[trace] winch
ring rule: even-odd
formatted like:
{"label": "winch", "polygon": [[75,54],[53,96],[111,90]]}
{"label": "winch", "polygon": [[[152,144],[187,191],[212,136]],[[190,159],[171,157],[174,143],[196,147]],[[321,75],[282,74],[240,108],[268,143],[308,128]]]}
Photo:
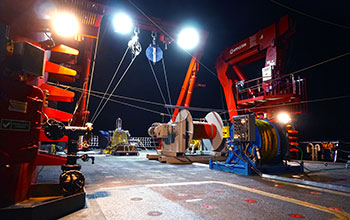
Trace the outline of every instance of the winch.
{"label": "winch", "polygon": [[229,149],[228,156],[225,162],[215,162],[211,160],[209,164],[210,168],[220,170],[246,175],[266,173],[297,172],[302,172],[303,170],[302,166],[293,166],[287,165],[286,160],[289,160],[289,146],[287,136],[286,137],[287,132],[284,126],[272,122],[266,119],[255,119],[255,114],[246,114],[244,115],[234,116],[232,125],[230,129],[230,137],[227,142]]}

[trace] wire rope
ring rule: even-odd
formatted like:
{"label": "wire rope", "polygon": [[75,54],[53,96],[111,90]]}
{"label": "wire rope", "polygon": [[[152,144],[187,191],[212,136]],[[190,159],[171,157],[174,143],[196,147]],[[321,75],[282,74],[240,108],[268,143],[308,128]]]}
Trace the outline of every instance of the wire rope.
{"label": "wire rope", "polygon": [[[159,83],[157,78],[153,67],[150,61],[151,60],[148,60],[151,70],[155,80],[160,93],[164,103],[164,105],[166,105],[166,101],[164,95],[162,91]],[[167,111],[170,116],[170,112],[168,108]]]}
{"label": "wire rope", "polygon": [[[339,59],[346,56],[350,55],[350,52],[348,52],[337,56],[320,62],[307,67],[301,69],[284,75],[273,79],[273,81],[285,78],[290,76],[293,75],[297,74],[316,67],[329,62]],[[254,90],[258,88],[263,84],[261,83],[258,84],[253,86],[245,89],[242,89],[241,92],[248,91],[249,89],[253,89]],[[252,81],[262,78],[263,77],[259,77],[251,80],[249,80],[249,82]]]}
{"label": "wire rope", "polygon": [[[342,96],[330,97],[321,99],[317,99],[292,103],[288,103],[277,105],[273,105],[270,107],[276,107],[292,105],[302,104],[318,102],[334,100],[348,98],[350,98],[350,95],[346,96]],[[156,105],[164,107],[170,107],[167,105],[164,106],[164,104],[135,98],[117,95],[110,94],[106,94],[108,95],[119,98],[126,99],[134,101],[142,102],[144,103]],[[178,108],[189,109],[193,111],[207,111],[211,108],[193,107],[174,106],[171,108]],[[49,82],[47,83],[52,85],[59,86],[60,86],[67,89],[67,88],[72,90],[81,92],[83,89],[76,87],[68,86],[66,85]],[[228,110],[221,110],[222,112],[218,114],[222,114],[227,113],[234,111],[240,112],[243,111],[248,111],[252,109],[257,109],[264,108],[263,106],[261,107],[256,107],[232,110],[226,111]],[[92,90],[92,93],[100,94],[104,94],[101,92]],[[217,112],[221,109],[216,109]]]}
{"label": "wire rope", "polygon": [[[112,99],[110,99],[110,101],[125,105],[147,111],[161,115],[162,115],[171,116],[167,114],[159,111],[154,111],[156,110],[149,109],[135,105]],[[83,91],[83,89],[75,87],[67,86],[61,84],[49,83],[50,84],[63,87],[68,88],[74,91],[79,91],[79,92]],[[92,89],[92,96],[103,99],[107,99],[107,98],[100,95],[95,94],[95,93]],[[158,105],[164,106],[164,105],[160,103],[155,103]],[[100,92],[98,93],[102,94],[104,93]]]}
{"label": "wire rope", "polygon": [[[112,94],[112,97],[121,98],[121,99],[125,99],[133,101],[136,101],[148,104],[151,104],[164,107],[164,104],[150,101],[146,100],[139,99],[125,96],[116,95]],[[84,90],[78,87],[70,86],[69,86],[61,84],[53,83],[49,82],[48,84],[49,84],[62,87],[62,88],[71,89],[71,90],[80,92]],[[100,95],[105,93],[98,91],[96,91],[92,90],[91,92]],[[106,95],[110,95],[108,92]]]}
{"label": "wire rope", "polygon": [[302,15],[313,19],[318,21],[322,22],[339,27],[341,28],[350,29],[350,27],[348,26],[343,25],[320,18],[306,13],[290,7],[283,4],[277,1],[273,0],[268,0],[271,2],[282,7],[292,11],[294,12]]}
{"label": "wire rope", "polygon": [[[224,98],[223,93],[221,85],[220,87],[219,90],[220,88],[220,93],[221,101],[222,109],[225,109]],[[227,121],[227,117],[226,112],[223,112],[224,117],[224,121]]]}
{"label": "wire rope", "polygon": [[340,140],[341,143],[348,145],[350,145],[350,142],[348,142]]}
{"label": "wire rope", "polygon": [[[300,104],[304,104],[318,102],[334,100],[348,98],[350,98],[350,95],[346,96],[340,96],[325,98],[321,99],[317,99],[305,101],[296,102],[292,103],[288,103],[273,105],[269,106],[269,108],[279,107],[284,106],[296,105]],[[234,111],[238,112],[250,110],[260,109],[267,108],[263,106],[260,107],[254,107],[242,109],[232,109],[228,111],[228,113]],[[223,114],[222,112],[221,114]]]}
{"label": "wire rope", "polygon": [[[100,27],[99,26],[98,31],[95,47],[93,59],[91,70],[89,86],[87,99],[86,104],[86,109],[84,110],[87,110],[89,105],[91,89],[92,89],[92,85],[94,74],[95,67],[97,54],[98,47],[99,43]],[[84,120],[84,121],[87,120],[87,116]],[[84,123],[85,125],[85,122]]]}
{"label": "wire rope", "polygon": [[[83,89],[81,89],[80,93],[81,93],[80,97],[76,103],[75,108],[72,115],[74,116],[76,113],[83,97],[84,95],[85,90]],[[68,126],[70,126],[72,122],[72,121],[71,119],[68,123]],[[83,88],[85,88],[85,86],[86,82],[83,83]],[[86,122],[84,118],[84,122],[83,124],[84,126]]]}
{"label": "wire rope", "polygon": [[[315,67],[332,61],[348,55],[350,55],[350,52],[348,52],[344,54],[338,56],[321,62],[310,66],[291,73],[283,76],[281,78],[287,77],[291,75],[296,74]],[[174,38],[169,34],[165,31],[155,22],[136,5],[130,0],[128,0],[132,5],[152,23],[160,30],[171,39],[174,40]],[[208,71],[218,79],[218,76],[201,62],[198,59],[197,62],[201,65]],[[314,100],[314,102],[328,100],[330,99],[321,99],[319,100]],[[193,57],[189,52],[185,50],[187,54],[188,53],[193,59]],[[296,104],[298,103],[288,103],[284,105]],[[306,101],[302,103],[309,103]],[[343,98],[345,97],[341,97],[339,98]],[[236,110],[234,111],[238,111],[240,110]],[[244,111],[242,108],[241,111],[243,110]],[[229,112],[233,110],[228,111]],[[280,106],[282,105],[277,105]],[[264,107],[259,107],[262,108]]]}
{"label": "wire rope", "polygon": [[[154,25],[162,32],[173,41],[175,41],[176,42],[172,36],[168,33],[154,21],[134,3],[130,0],[128,0],[131,4],[134,7],[144,16]],[[197,58],[196,61],[197,62],[201,65],[210,73],[218,79],[218,77],[216,73],[215,73],[211,70],[205,65],[200,61]],[[194,58],[194,56],[188,51],[184,49],[185,52],[192,58]]]}
{"label": "wire rope", "polygon": [[[165,113],[161,112],[146,108],[135,105],[128,103],[112,99],[107,100],[113,102],[120,104],[126,105],[127,106],[136,108],[142,110],[146,111],[160,115],[164,114],[164,115],[168,116],[172,116]],[[108,99],[105,97],[103,98],[102,96],[94,94],[91,95],[99,98]]]}
{"label": "wire rope", "polygon": [[[105,97],[116,76],[119,71],[120,68],[125,58],[128,51],[129,51],[130,47],[127,47],[127,48],[124,53],[122,57],[120,62],[119,62],[118,66],[115,71],[111,80],[110,81],[108,86],[103,95],[103,97]],[[92,119],[94,119],[103,101],[103,99],[101,99],[96,109],[95,108],[94,116],[93,114]]]}
{"label": "wire rope", "polygon": [[337,151],[342,152],[349,154],[350,154],[350,151],[343,150],[341,149],[337,149]]}
{"label": "wire rope", "polygon": [[[273,105],[270,106],[271,108],[276,107],[282,106],[286,106],[300,104],[314,103],[315,102],[328,101],[333,100],[346,98],[350,98],[349,94],[348,96],[339,96],[326,98],[310,100],[306,101],[302,101],[293,103],[288,103]],[[258,109],[264,108],[264,106],[260,106],[262,107],[254,107],[245,109],[245,110]]]}
{"label": "wire rope", "polygon": [[[88,110],[89,103],[90,99],[90,93],[92,88],[93,78],[95,70],[95,66],[97,57],[97,51],[98,53],[100,43],[103,39],[106,33],[107,29],[108,26],[109,28],[110,21],[111,23],[110,19],[109,19],[106,26],[103,31],[101,36],[100,37],[101,31],[101,27],[98,28],[97,39],[95,47],[94,55],[93,59],[91,75],[89,86],[87,102],[86,106],[86,110]],[[89,117],[85,117],[84,121],[84,125],[85,123],[88,118]],[[104,17],[103,15],[102,20]],[[102,24],[102,21],[101,22]]]}
{"label": "wire rope", "polygon": [[106,100],[103,105],[98,112],[97,112],[95,117],[91,119],[93,124],[102,111],[112,95],[117,88],[124,77],[133,63],[137,56],[134,56],[126,69],[119,80],[110,94]]}
{"label": "wire rope", "polygon": [[165,66],[164,55],[162,61],[163,70],[165,81],[166,86],[168,95],[169,103],[171,106],[172,104],[170,93],[170,89],[169,87],[167,74]]}

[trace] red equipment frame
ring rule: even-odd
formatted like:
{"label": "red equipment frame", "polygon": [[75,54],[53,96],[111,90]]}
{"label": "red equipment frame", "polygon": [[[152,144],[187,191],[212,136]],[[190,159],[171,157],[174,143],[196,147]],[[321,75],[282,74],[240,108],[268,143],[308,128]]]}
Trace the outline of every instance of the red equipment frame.
{"label": "red equipment frame", "polygon": [[[276,107],[282,104],[299,102],[306,99],[304,94],[305,86],[304,79],[294,79],[294,75],[288,76],[282,76],[283,62],[283,58],[288,45],[288,40],[294,32],[293,25],[289,17],[284,15],[277,24],[273,24],[242,41],[223,51],[217,60],[216,67],[219,80],[223,88],[231,122],[233,117],[238,115],[239,111],[246,112],[251,111],[256,113],[261,112],[267,113],[269,118],[274,114],[273,112],[282,108]],[[265,58],[265,67],[271,68],[272,75],[269,78],[259,77],[248,81],[241,69],[244,66]],[[301,110],[290,105],[282,109],[287,109],[292,113],[300,112]]]}
{"label": "red equipment frame", "polygon": [[[7,138],[5,143],[0,143],[0,177],[9,181],[2,181],[0,188],[0,207],[22,201],[28,197],[29,190],[36,177],[36,165],[61,165],[66,164],[66,158],[38,152],[39,147],[41,142],[68,142],[67,136],[55,141],[47,139],[41,126],[49,118],[64,122],[72,121],[72,126],[83,126],[89,115],[87,108],[87,91],[89,86],[90,70],[94,43],[94,39],[98,40],[99,29],[103,15],[114,10],[113,8],[107,8],[102,4],[103,0],[96,1],[82,0],[70,0],[66,1],[54,0],[52,2],[63,3],[58,8],[63,10],[68,8],[70,12],[80,16],[82,33],[78,37],[79,42],[62,39],[55,40],[57,46],[49,49],[39,43],[49,37],[45,34],[50,26],[49,20],[38,19],[32,10],[37,0],[29,0],[24,2],[20,0],[5,0],[3,6],[0,10],[0,21],[7,24],[11,24],[10,38],[16,42],[28,42],[51,54],[51,59],[55,53],[61,61],[52,62],[45,58],[43,64],[43,76],[20,77],[9,81],[0,81],[1,94],[6,93],[8,97],[26,104],[27,114],[15,113],[7,110],[11,102],[7,99],[0,100],[1,106],[0,110],[1,118],[9,119],[0,126],[16,126],[20,125],[29,126],[28,131],[4,131],[0,129],[1,135],[5,134]],[[80,86],[83,90],[81,99],[74,115],[56,109],[48,106],[48,101],[55,101],[72,102],[75,94],[66,90],[48,84],[48,80],[68,82],[73,82],[80,78]],[[202,32],[202,43],[199,50],[192,59],[178,101],[179,106],[189,106],[198,68],[198,64],[207,33]],[[175,25],[152,18],[156,25],[142,17],[138,16],[137,25],[140,29],[158,32],[163,43],[170,44],[173,40],[168,34],[174,35]],[[174,110],[174,118],[178,112],[178,108]],[[83,49],[81,55],[79,50],[72,47]],[[17,138],[18,134],[26,138]],[[81,58],[77,64],[78,56]],[[66,64],[63,66],[55,63]]]}
{"label": "red equipment frame", "polygon": [[[55,39],[57,46],[49,49],[45,46],[45,40],[49,37],[45,34],[50,26],[49,21],[40,19],[34,14],[35,0],[22,1],[18,0],[5,0],[3,6],[0,10],[0,23],[10,24],[9,38],[15,42],[27,42],[45,53],[42,64],[43,75],[23,75],[19,72],[14,72],[10,75],[0,75],[0,83],[1,97],[0,101],[1,137],[5,137],[0,144],[0,175],[3,180],[0,185],[0,207],[4,207],[28,198],[30,188],[36,180],[37,165],[61,165],[66,164],[67,159],[59,156],[38,152],[41,142],[68,142],[67,136],[55,141],[48,139],[45,135],[42,126],[46,119],[51,118],[65,122],[74,118],[72,125],[81,126],[88,114],[85,110],[85,100],[81,101],[76,116],[47,106],[49,101],[57,101],[72,102],[75,94],[48,84],[46,80],[51,79],[68,82],[74,82],[79,71],[81,87],[85,89],[85,96],[87,89],[93,43],[93,39],[96,38],[104,10],[102,5],[88,0],[74,1],[66,1],[57,8],[63,9],[67,7],[80,18],[83,35],[86,39],[79,45],[78,41],[71,41],[63,39]],[[11,61],[12,53],[9,49],[12,44],[8,44],[7,51],[2,51],[8,58],[1,60],[1,64]],[[84,49],[83,57],[77,62],[79,50],[59,44],[63,42],[73,47],[78,46]],[[63,66],[50,62],[54,55],[63,59],[55,63],[66,63]],[[52,54],[49,62],[47,54]]]}

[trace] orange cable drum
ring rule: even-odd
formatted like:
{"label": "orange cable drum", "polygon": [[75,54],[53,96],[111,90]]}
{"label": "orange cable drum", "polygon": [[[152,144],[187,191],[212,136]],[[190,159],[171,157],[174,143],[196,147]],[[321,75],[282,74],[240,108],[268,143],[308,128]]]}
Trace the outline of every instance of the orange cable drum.
{"label": "orange cable drum", "polygon": [[193,140],[194,139],[212,139],[216,136],[217,130],[216,126],[213,124],[211,124],[203,122],[193,122],[194,128]]}

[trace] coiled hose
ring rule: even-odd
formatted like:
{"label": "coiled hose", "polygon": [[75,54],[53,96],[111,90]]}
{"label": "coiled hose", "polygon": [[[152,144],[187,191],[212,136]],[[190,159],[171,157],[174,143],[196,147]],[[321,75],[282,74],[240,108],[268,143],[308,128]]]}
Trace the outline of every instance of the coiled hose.
{"label": "coiled hose", "polygon": [[272,160],[275,156],[277,152],[278,148],[278,136],[276,130],[269,122],[262,120],[256,120],[255,123],[260,133],[261,137],[260,153],[262,162],[267,162]]}

